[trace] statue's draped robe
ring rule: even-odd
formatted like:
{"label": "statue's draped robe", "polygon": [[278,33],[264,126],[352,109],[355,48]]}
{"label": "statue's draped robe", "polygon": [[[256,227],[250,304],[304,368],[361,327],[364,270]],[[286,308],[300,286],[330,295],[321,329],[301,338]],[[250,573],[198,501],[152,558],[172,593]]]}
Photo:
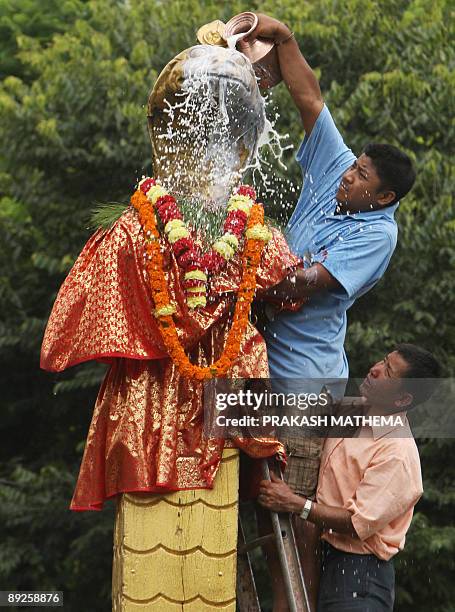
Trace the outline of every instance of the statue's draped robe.
{"label": "statue's draped robe", "polygon": [[[86,245],[59,291],[46,330],[42,348],[41,367],[51,371],[60,371],[82,362],[94,359],[109,362],[110,366],[100,390],[96,403],[76,488],[71,505],[72,510],[99,510],[106,499],[123,492],[167,492],[177,490],[212,487],[225,442],[220,439],[206,439],[203,435],[203,383],[184,378],[167,355],[153,314],[154,306],[144,262],[144,238],[135,210],[129,207],[111,229],[97,231]],[[208,307],[194,311],[188,310],[180,281],[181,272],[167,242],[163,239],[165,270],[172,300],[177,306],[175,319],[179,337],[193,363],[208,365],[220,356],[226,341],[235,304],[235,294],[241,279],[241,254],[230,261],[224,270],[211,280]],[[298,259],[291,254],[282,235],[273,229],[273,237],[264,250],[257,276],[258,293],[279,283],[298,263]],[[232,378],[267,377],[268,373],[266,349],[263,338],[249,323],[239,355],[229,373]],[[271,456],[281,449],[279,443],[271,439],[244,439],[233,442],[254,457]]]}

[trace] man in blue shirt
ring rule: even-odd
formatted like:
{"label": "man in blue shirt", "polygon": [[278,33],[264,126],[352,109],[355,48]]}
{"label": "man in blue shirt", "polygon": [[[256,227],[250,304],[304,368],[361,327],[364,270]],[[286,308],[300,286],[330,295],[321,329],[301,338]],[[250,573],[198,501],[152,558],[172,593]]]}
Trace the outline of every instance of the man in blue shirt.
{"label": "man in blue shirt", "polygon": [[394,216],[399,201],[411,188],[415,179],[415,172],[409,157],[394,146],[382,144],[368,144],[358,159],[345,144],[322,97],[318,82],[313,72],[301,54],[297,43],[285,25],[261,14],[254,36],[270,37],[278,42],[278,53],[283,78],[301,114],[306,135],[296,157],[302,169],[304,183],[297,205],[287,227],[288,242],[295,253],[304,259],[305,267],[275,289],[274,294],[284,300],[308,298],[308,302],[297,312],[280,312],[266,327],[270,368],[272,377],[348,378],[348,365],[343,346],[346,332],[347,312],[356,299],[373,287],[385,272],[397,243],[397,227]]}
{"label": "man in blue shirt", "polygon": [[397,243],[397,226],[393,215],[398,205],[394,192],[381,196],[388,204],[375,203],[374,195],[365,198],[366,193],[374,193],[371,185],[379,182],[373,156],[382,154],[386,145],[369,145],[358,160],[344,142],[335,125],[327,107],[324,104],[311,131],[305,138],[297,154],[304,176],[304,184],[296,207],[287,227],[287,237],[292,250],[304,259],[305,270],[298,274],[294,285],[288,281],[277,290],[288,296],[300,296],[311,289],[311,294],[307,304],[295,313],[284,312],[275,317],[266,329],[271,374],[278,377],[337,378],[348,378],[348,364],[343,346],[346,332],[347,319],[346,312],[358,297],[367,292],[384,274]]}
{"label": "man in blue shirt", "polygon": [[[364,294],[376,284],[387,268],[397,242],[397,227],[394,217],[399,201],[411,188],[415,180],[415,172],[409,157],[394,146],[383,144],[368,144],[358,159],[345,144],[323,100],[317,78],[301,53],[293,34],[285,24],[265,15],[258,15],[258,25],[250,37],[270,38],[276,43],[282,77],[300,113],[306,135],[296,157],[302,169],[304,183],[297,205],[287,227],[287,237],[293,251],[303,259],[305,265],[273,290],[273,295],[280,300],[308,300],[298,312],[282,311],[269,317],[264,333],[268,349],[270,372],[273,378],[348,379],[348,366],[344,346],[347,323],[347,311],[358,297]],[[301,448],[294,448],[284,477],[297,493],[311,497],[317,481],[317,468],[320,449],[309,438],[301,440]],[[297,528],[298,546],[304,546]],[[274,610],[285,609],[277,601]],[[293,465],[300,459],[300,466]]]}

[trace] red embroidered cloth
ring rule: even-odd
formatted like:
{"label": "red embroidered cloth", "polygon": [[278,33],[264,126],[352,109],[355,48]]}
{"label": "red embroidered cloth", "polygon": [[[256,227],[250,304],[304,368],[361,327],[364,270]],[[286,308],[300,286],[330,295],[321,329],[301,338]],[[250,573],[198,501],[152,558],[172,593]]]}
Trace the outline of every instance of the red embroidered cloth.
{"label": "red embroidered cloth", "polygon": [[[47,326],[42,346],[41,368],[56,372],[91,359],[108,360],[112,363],[98,394],[71,510],[99,510],[106,499],[122,492],[165,492],[184,489],[212,487],[225,442],[218,439],[205,439],[203,435],[203,384],[182,377],[167,355],[153,316],[154,307],[144,264],[144,239],[135,211],[129,208],[110,230],[99,230],[89,240],[60,289]],[[194,311],[188,310],[180,281],[180,271],[168,244],[163,241],[165,252],[165,270],[172,300],[177,305],[176,322],[179,336],[193,363],[207,365],[217,359],[223,350],[235,304],[235,294],[241,278],[241,256],[235,258],[211,281],[208,307]],[[273,229],[273,238],[264,250],[257,278],[259,292],[279,283],[300,261],[290,253],[282,234]],[[237,359],[229,375],[234,378],[267,377],[268,370],[265,344],[260,334],[249,324]],[[234,443],[253,457],[271,456],[282,450],[281,444],[271,439],[234,440]]]}

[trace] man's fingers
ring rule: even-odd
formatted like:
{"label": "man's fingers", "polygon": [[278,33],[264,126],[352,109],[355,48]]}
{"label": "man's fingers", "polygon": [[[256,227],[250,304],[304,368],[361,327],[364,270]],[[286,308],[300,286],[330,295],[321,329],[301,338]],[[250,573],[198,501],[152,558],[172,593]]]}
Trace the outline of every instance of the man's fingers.
{"label": "man's fingers", "polygon": [[263,506],[267,506],[268,502],[268,501],[267,497],[263,495],[259,495],[257,499],[259,503]]}
{"label": "man's fingers", "polygon": [[271,483],[267,484],[261,485],[260,486],[259,488],[260,494],[264,495],[268,493],[269,489],[269,487]]}
{"label": "man's fingers", "polygon": [[277,476],[276,475],[273,471],[270,471],[270,475],[272,483],[273,482],[282,482],[282,480]]}

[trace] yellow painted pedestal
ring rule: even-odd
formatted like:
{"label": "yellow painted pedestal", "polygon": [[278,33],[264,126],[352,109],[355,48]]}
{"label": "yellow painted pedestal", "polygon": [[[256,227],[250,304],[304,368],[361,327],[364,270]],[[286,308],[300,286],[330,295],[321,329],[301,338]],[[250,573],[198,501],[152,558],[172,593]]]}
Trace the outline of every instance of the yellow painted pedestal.
{"label": "yellow painted pedestal", "polygon": [[181,491],[165,495],[142,495],[124,494],[118,500],[114,539],[113,582],[113,612],[196,612],[223,611],[236,612],[236,571],[239,461],[237,449],[225,449],[213,490],[199,490]]}

